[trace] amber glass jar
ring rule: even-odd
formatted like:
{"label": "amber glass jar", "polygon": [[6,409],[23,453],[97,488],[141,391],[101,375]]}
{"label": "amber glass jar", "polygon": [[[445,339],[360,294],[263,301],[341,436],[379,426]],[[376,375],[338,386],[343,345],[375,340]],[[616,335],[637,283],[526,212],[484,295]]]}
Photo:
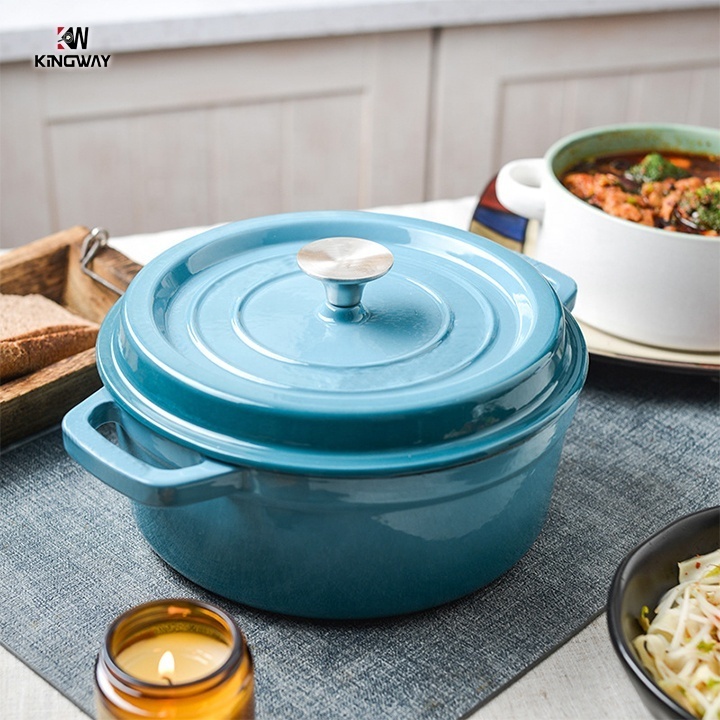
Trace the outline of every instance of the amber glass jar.
{"label": "amber glass jar", "polygon": [[244,638],[232,619],[220,609],[204,603],[186,599],[169,599],[150,602],[136,607],[118,617],[109,627],[96,662],[95,694],[98,719],[172,718],[176,720],[252,720],[254,716],[254,682],[252,657]]}

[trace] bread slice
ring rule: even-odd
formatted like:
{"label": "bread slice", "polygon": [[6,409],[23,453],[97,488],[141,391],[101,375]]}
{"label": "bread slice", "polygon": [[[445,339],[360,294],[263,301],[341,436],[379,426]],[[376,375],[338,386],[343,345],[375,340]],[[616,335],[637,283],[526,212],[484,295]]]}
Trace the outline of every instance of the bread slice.
{"label": "bread slice", "polygon": [[12,295],[0,294],[0,382],[4,382],[27,374],[94,346],[98,330],[98,325],[76,315],[42,295]]}

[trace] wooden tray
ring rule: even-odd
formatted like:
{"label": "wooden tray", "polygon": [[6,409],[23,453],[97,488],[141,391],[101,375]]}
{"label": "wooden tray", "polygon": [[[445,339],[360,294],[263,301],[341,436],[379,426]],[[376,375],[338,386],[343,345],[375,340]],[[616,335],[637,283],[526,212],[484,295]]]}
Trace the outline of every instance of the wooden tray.
{"label": "wooden tray", "polygon": [[[62,305],[74,313],[99,324],[119,296],[83,272],[80,264],[82,243],[90,230],[77,226],[0,255],[0,292],[8,294],[41,294]],[[101,383],[95,366],[95,349],[91,348],[32,373],[0,385],[0,445],[4,448],[8,445],[59,422],[68,410],[100,387]],[[113,249],[104,247],[88,265],[92,271],[120,289],[124,290],[141,267]]]}

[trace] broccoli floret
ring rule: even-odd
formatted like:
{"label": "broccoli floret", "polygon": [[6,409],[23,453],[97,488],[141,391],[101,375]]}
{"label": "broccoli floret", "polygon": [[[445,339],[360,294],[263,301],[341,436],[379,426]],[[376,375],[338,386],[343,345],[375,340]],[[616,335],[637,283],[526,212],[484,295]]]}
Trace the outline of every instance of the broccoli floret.
{"label": "broccoli floret", "polygon": [[684,193],[678,203],[678,211],[701,230],[713,230],[720,233],[720,181],[714,181],[693,190]]}
{"label": "broccoli floret", "polygon": [[639,183],[644,182],[650,182],[663,180],[669,178],[678,179],[688,177],[689,173],[684,169],[679,167],[668,160],[658,153],[652,153],[645,156],[640,163],[629,168],[627,172],[627,176]]}

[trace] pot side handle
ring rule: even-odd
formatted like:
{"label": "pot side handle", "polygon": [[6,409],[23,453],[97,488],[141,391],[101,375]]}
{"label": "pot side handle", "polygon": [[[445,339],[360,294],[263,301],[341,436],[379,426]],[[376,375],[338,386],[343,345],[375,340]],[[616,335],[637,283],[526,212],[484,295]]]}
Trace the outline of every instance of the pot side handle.
{"label": "pot side handle", "polygon": [[[123,421],[135,423],[114,401],[106,389],[102,388],[73,408],[65,416],[62,423],[64,447],[71,457],[102,481],[135,501],[152,506],[169,506],[184,505],[234,493],[246,487],[248,469],[210,459],[143,428],[143,433],[150,433],[154,441],[164,452],[154,454],[136,443],[124,430]],[[119,437],[124,437],[127,449],[113,443],[99,432],[100,426],[114,423]],[[141,452],[148,458],[153,457],[158,464],[153,464],[138,456]]]}
{"label": "pot side handle", "polygon": [[542,220],[545,209],[544,193],[541,187],[543,175],[544,162],[543,158],[531,158],[512,161],[503,166],[497,175],[495,189],[498,200],[506,209],[515,214],[531,219]]}
{"label": "pot side handle", "polygon": [[539,271],[551,286],[566,309],[571,312],[574,307],[577,294],[577,286],[574,280],[568,276],[547,265],[532,258],[526,255],[522,255],[523,259],[529,263]]}

